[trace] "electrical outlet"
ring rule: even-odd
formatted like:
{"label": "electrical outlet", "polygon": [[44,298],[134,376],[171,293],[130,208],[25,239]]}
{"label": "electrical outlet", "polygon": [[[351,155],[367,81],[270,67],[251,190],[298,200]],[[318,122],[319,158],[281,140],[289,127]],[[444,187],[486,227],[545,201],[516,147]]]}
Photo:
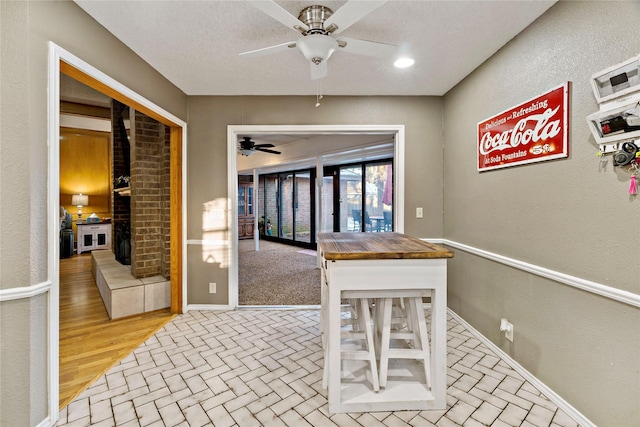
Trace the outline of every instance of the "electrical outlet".
{"label": "electrical outlet", "polygon": [[505,338],[510,341],[513,342],[513,335],[514,329],[513,324],[509,323],[507,319],[502,317],[500,325],[500,331],[504,332],[505,334]]}
{"label": "electrical outlet", "polygon": [[423,218],[423,208],[421,207],[417,207],[416,210],[416,218]]}
{"label": "electrical outlet", "polygon": [[209,293],[211,294],[215,294],[217,290],[216,289],[216,283],[209,283]]}
{"label": "electrical outlet", "polygon": [[514,328],[512,324],[507,322],[507,331],[505,331],[505,338],[510,341],[513,342],[514,336]]}

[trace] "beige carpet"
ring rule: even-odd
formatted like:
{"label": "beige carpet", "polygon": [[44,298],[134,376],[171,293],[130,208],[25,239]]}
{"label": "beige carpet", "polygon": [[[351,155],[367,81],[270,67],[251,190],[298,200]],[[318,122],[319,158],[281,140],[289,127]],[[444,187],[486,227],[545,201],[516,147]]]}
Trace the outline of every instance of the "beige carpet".
{"label": "beige carpet", "polygon": [[239,240],[239,305],[320,305],[320,271],[317,267],[317,260],[315,251],[287,245],[261,240],[259,252],[255,252],[255,241],[251,240]]}

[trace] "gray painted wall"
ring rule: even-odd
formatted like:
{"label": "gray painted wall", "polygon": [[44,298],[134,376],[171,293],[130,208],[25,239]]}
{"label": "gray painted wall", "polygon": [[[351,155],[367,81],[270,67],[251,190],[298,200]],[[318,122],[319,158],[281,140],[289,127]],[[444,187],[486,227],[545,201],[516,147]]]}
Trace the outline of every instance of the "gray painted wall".
{"label": "gray painted wall", "polygon": [[[2,165],[0,169],[0,289],[27,287],[48,281],[47,224],[47,190],[48,158],[47,133],[48,40],[54,42],[178,117],[186,118],[187,97],[70,1],[0,1],[0,61],[1,107],[0,130],[1,137],[0,154]],[[0,426],[32,426],[38,424],[48,416],[47,361],[47,294],[27,299],[0,302]]]}
{"label": "gray painted wall", "polygon": [[[188,160],[187,240],[203,240],[203,207],[205,203],[227,197],[227,125],[299,125],[344,124],[349,125],[372,124],[405,124],[405,174],[406,180],[405,207],[405,232],[417,236],[442,237],[442,99],[438,97],[339,97],[325,96],[321,108],[315,108],[315,97],[189,97]],[[228,269],[216,263],[205,263],[206,254],[201,245],[188,245],[186,270],[189,286],[187,300],[189,304],[226,304],[228,296]],[[424,206],[424,219],[417,219],[411,214],[419,206]],[[215,282],[219,285],[217,294],[208,294],[208,282]]]}
{"label": "gray painted wall", "polygon": [[[640,254],[640,198],[627,195],[629,175],[621,170],[614,171],[610,162],[606,171],[598,171],[597,147],[584,118],[598,109],[590,85],[590,75],[639,53],[640,2],[566,2],[562,0],[444,97],[445,137],[444,160],[444,234],[445,238],[546,268],[638,294],[640,290],[637,268]],[[449,305],[453,310],[597,424],[609,426],[640,425],[640,309],[458,251],[449,265]],[[476,123],[570,80],[570,158],[480,173],[476,169]],[[514,343],[507,342],[498,330],[501,317],[507,317],[515,326]]]}
{"label": "gray painted wall", "polygon": [[[322,124],[403,123],[407,124],[405,231],[420,237],[442,237],[639,294],[640,285],[630,266],[640,253],[638,200],[627,197],[628,175],[610,170],[598,172],[594,143],[583,118],[597,108],[588,84],[590,74],[638,53],[637,23],[639,3],[561,2],[443,98],[426,98],[326,97],[320,110],[313,107],[313,97],[186,97],[70,2],[0,2],[1,161],[0,176],[0,289],[23,287],[47,281],[46,225],[47,151],[47,40],[55,42],[178,117],[185,118],[189,110],[188,239],[202,239],[202,203],[226,196],[226,126],[230,124]],[[638,411],[639,389],[640,320],[637,309],[459,252],[450,264],[450,306],[596,423],[622,426],[640,424]],[[572,81],[571,155],[569,159],[478,174],[475,168],[475,123],[533,96],[566,80]],[[0,425],[33,426],[46,417],[46,295],[29,300],[0,302]],[[220,277],[219,283],[226,283],[226,269],[211,271],[202,261],[202,249],[191,244],[187,253],[190,284],[187,299],[190,304],[219,303],[207,294],[200,281]],[[506,343],[497,330],[497,321],[505,315],[515,324],[515,343]],[[411,217],[416,205],[426,208],[423,221]],[[442,113],[445,117],[444,182],[442,160]],[[603,218],[629,228],[603,227]],[[617,42],[617,49],[607,49],[610,42]],[[533,229],[541,221],[546,227]]]}

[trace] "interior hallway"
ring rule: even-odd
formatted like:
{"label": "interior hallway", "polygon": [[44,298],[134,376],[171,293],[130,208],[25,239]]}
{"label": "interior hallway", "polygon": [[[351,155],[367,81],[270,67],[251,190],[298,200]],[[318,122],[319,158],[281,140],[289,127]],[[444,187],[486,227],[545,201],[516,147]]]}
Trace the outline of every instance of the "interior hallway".
{"label": "interior hallway", "polygon": [[577,423],[450,316],[448,320],[448,384],[447,409],[439,411],[406,411],[371,413],[329,414],[326,391],[321,388],[323,359],[318,328],[319,310],[272,310],[242,309],[233,311],[193,311],[177,316],[104,375],[60,412],[59,426],[210,426],[221,427],[244,426],[367,426],[467,426],[526,426],[576,427]]}

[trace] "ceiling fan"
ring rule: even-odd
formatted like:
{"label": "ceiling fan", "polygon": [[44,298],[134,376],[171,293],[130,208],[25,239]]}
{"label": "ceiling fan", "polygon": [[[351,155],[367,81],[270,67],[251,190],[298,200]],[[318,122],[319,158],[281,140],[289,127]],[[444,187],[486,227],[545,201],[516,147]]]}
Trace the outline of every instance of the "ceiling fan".
{"label": "ceiling fan", "polygon": [[330,8],[319,5],[308,6],[302,10],[297,18],[272,0],[252,1],[252,5],[266,14],[290,28],[299,32],[303,36],[296,40],[264,48],[241,53],[240,54],[248,57],[259,56],[285,51],[291,48],[298,48],[310,63],[311,77],[314,81],[327,76],[327,61],[335,51],[381,58],[391,56],[396,53],[396,46],[389,44],[368,41],[340,36],[334,37],[386,2],[386,0],[368,1],[349,0],[344,5],[334,12]]}
{"label": "ceiling fan", "polygon": [[272,144],[255,144],[255,142],[251,140],[251,137],[243,137],[243,140],[238,142],[240,145],[239,150],[241,154],[245,156],[249,156],[256,151],[260,151],[273,154],[281,154],[281,152],[274,150],[269,149],[265,147],[276,147]]}

